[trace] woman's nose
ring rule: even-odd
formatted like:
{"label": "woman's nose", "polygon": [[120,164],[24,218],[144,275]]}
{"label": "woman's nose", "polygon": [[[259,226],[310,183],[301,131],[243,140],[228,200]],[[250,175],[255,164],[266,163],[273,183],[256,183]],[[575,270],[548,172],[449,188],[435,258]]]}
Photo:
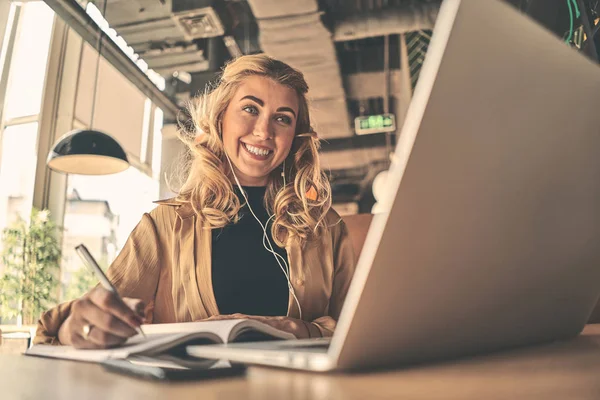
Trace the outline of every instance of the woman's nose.
{"label": "woman's nose", "polygon": [[271,131],[271,127],[270,122],[267,118],[260,118],[256,123],[254,127],[253,135],[265,140],[271,139],[273,136]]}

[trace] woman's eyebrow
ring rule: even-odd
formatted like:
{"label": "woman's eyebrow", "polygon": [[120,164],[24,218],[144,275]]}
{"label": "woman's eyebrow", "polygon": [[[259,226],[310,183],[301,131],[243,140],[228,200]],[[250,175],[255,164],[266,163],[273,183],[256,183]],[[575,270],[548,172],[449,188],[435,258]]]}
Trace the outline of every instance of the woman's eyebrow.
{"label": "woman's eyebrow", "polygon": [[254,96],[250,95],[245,95],[241,100],[249,99],[257,103],[262,107],[264,106],[264,101]]}
{"label": "woman's eyebrow", "polygon": [[287,111],[293,114],[295,119],[296,118],[297,118],[295,111],[292,108],[288,107],[281,107],[276,110],[279,112]]}
{"label": "woman's eyebrow", "polygon": [[[239,101],[247,99],[254,101],[262,107],[264,107],[264,101],[259,98],[256,97],[251,95],[246,95]],[[297,118],[296,112],[291,108],[289,107],[280,107],[276,110],[279,112],[283,112],[286,111],[292,113],[294,116],[294,118]]]}

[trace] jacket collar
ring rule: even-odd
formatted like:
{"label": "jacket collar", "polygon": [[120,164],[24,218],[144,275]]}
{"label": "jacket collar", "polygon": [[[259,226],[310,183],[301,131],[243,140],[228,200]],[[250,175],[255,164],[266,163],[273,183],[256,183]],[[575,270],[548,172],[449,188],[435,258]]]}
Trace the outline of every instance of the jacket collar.
{"label": "jacket collar", "polygon": [[159,200],[152,202],[159,205],[164,205],[176,207],[175,211],[182,219],[186,219],[196,214],[190,202],[176,200],[175,198],[168,198],[170,199]]}

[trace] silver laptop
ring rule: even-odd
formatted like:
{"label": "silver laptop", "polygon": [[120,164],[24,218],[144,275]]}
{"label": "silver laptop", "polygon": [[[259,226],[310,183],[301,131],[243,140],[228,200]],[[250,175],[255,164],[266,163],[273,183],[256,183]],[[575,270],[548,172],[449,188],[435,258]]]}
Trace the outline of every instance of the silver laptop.
{"label": "silver laptop", "polygon": [[397,145],[384,202],[387,211],[374,217],[332,341],[307,340],[187,347],[193,356],[316,371],[360,369],[410,364],[470,355],[573,337],[581,331],[600,295],[600,130],[597,101],[600,90],[600,68],[524,15],[499,0],[446,0],[441,6],[429,50]]}

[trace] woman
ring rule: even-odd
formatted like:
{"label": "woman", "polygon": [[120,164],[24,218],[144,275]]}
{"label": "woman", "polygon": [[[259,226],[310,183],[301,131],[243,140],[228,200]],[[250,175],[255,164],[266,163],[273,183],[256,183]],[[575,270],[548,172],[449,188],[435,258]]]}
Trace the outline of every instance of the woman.
{"label": "woman", "polygon": [[61,305],[45,313],[39,321],[35,343],[71,344],[79,348],[102,348],[117,345],[136,333],[135,328],[142,323],[163,323],[232,318],[253,318],[302,338],[329,336],[333,333],[354,269],[354,255],[345,225],[331,207],[331,188],[320,168],[318,153],[319,141],[311,127],[306,95],[308,88],[302,74],[286,64],[263,55],[242,56],[226,66],[217,86],[196,101],[190,109],[193,128],[181,134],[194,156],[189,166],[187,179],[175,199],[160,202],[157,208],[144,215],[107,273],[128,306],[123,304],[99,285],[81,298]]}

